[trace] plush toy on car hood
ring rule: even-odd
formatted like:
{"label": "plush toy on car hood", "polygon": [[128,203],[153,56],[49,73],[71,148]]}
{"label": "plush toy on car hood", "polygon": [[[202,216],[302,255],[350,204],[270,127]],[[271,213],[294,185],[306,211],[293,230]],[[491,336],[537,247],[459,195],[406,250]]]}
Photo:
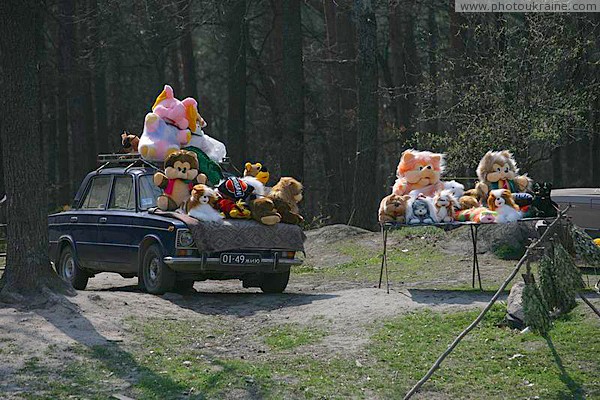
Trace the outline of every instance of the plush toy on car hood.
{"label": "plush toy on car hood", "polygon": [[404,195],[409,194],[414,191],[425,195],[431,198],[435,193],[444,189],[444,184],[439,180],[444,169],[444,155],[427,151],[418,151],[410,149],[403,152],[402,156],[397,168],[397,179],[393,188],[393,193],[397,195]]}
{"label": "plush toy on car hood", "polygon": [[205,175],[199,174],[197,157],[194,153],[183,150],[180,150],[169,154],[164,163],[164,173],[158,171],[154,175],[154,184],[164,190],[163,195],[159,196],[157,200],[157,207],[164,211],[172,211],[176,210],[189,199],[192,188],[198,183],[205,183],[206,179]]}
{"label": "plush toy on car hood", "polygon": [[223,215],[216,210],[216,208],[218,197],[214,190],[203,184],[193,186],[190,198],[186,204],[186,210],[189,215],[201,221],[216,222],[222,221]]}
{"label": "plush toy on car hood", "polygon": [[254,191],[254,187],[245,182],[241,179],[236,177],[229,177],[222,182],[218,187],[219,200],[217,202],[218,209],[228,218],[247,219],[251,218],[251,212],[248,208],[248,204],[249,198]]}
{"label": "plush toy on car hood", "polygon": [[301,224],[304,220],[300,214],[298,204],[302,199],[302,184],[292,177],[282,177],[278,183],[273,188],[268,196],[273,202],[278,212],[282,217],[281,222],[291,224]]}

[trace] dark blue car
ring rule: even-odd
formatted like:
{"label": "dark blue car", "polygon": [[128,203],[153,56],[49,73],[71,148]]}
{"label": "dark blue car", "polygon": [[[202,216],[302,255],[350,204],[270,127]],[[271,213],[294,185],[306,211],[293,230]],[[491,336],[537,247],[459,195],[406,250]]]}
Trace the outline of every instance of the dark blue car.
{"label": "dark blue car", "polygon": [[155,170],[150,165],[100,168],[86,176],[74,199],[71,210],[48,216],[50,244],[50,254],[58,273],[77,289],[84,290],[89,278],[100,272],[115,272],[127,278],[138,277],[139,286],[151,293],[160,294],[174,290],[189,290],[195,281],[210,279],[240,279],[245,287],[260,287],[263,292],[272,293],[283,292],[288,282],[291,266],[303,263],[295,257],[295,251],[269,250],[252,250],[251,254],[243,249],[218,253],[199,252],[195,247],[192,235],[186,225],[178,219],[157,215],[147,211],[156,206],[156,199],[162,192],[152,183]]}

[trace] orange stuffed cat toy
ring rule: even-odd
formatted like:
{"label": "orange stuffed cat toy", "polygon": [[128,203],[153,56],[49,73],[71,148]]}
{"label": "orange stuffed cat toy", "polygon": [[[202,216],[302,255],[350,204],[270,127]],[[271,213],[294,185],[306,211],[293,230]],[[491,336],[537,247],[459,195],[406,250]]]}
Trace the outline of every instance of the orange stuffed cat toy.
{"label": "orange stuffed cat toy", "polygon": [[429,197],[433,197],[435,193],[444,189],[444,185],[440,180],[444,167],[443,154],[434,153],[427,151],[418,151],[410,149],[403,152],[397,170],[397,179],[393,188],[393,193],[397,195],[405,195],[415,190]]}

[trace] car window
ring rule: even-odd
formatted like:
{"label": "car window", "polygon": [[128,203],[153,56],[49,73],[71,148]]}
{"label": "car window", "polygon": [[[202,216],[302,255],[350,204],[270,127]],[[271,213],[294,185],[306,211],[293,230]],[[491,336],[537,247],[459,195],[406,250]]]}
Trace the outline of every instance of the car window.
{"label": "car window", "polygon": [[138,180],[139,188],[139,204],[141,210],[146,210],[153,207],[156,207],[156,203],[158,196],[162,195],[162,190],[155,185],[153,179],[153,175],[141,175]]}
{"label": "car window", "polygon": [[109,209],[131,210],[135,210],[135,196],[133,182],[133,178],[130,176],[117,176],[114,181],[111,199],[109,205]]}
{"label": "car window", "polygon": [[91,184],[81,208],[86,209],[104,209],[108,198],[109,189],[111,180],[111,176],[98,176],[93,178]]}

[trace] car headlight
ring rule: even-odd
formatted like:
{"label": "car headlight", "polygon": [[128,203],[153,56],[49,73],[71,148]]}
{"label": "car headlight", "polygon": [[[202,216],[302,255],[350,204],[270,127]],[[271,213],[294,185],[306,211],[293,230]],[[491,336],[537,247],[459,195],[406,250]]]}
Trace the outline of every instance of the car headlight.
{"label": "car headlight", "polygon": [[187,229],[179,229],[177,232],[176,248],[188,248],[193,246],[194,242],[194,240],[191,232]]}

